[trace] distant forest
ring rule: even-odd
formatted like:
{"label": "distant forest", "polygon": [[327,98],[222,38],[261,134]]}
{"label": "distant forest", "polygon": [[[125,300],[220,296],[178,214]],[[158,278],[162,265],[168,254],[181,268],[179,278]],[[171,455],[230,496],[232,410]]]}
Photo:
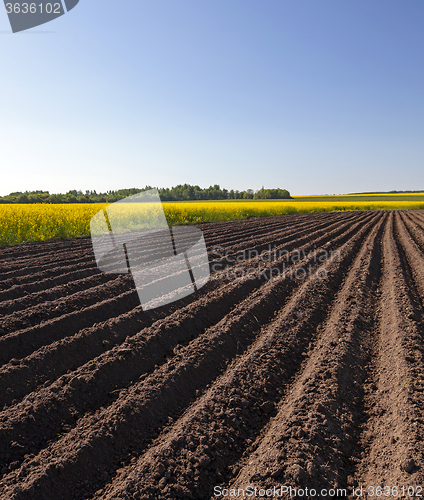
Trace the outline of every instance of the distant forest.
{"label": "distant forest", "polygon": [[[291,199],[289,191],[280,188],[272,189],[266,189],[263,187],[256,192],[250,189],[243,191],[222,189],[219,185],[210,186],[209,188],[201,188],[197,185],[193,186],[188,184],[184,184],[169,188],[162,188],[158,190],[162,201],[218,200],[261,199]],[[0,203],[18,203],[22,204],[29,203],[97,203],[114,202],[127,197],[154,188],[147,186],[143,189],[134,188],[128,189],[122,189],[115,191],[108,191],[105,193],[99,193],[87,190],[85,192],[74,190],[69,191],[65,194],[51,194],[47,191],[39,191],[13,192],[6,196],[0,198]]]}

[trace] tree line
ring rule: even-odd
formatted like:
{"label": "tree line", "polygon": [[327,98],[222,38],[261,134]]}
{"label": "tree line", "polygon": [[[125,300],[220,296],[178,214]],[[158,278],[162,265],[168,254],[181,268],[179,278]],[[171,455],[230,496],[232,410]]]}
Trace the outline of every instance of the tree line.
{"label": "tree line", "polygon": [[[226,200],[255,199],[291,199],[289,191],[280,188],[270,189],[262,188],[256,191],[249,189],[243,191],[222,189],[218,184],[205,188],[201,188],[196,185],[183,184],[170,188],[157,188],[162,201]],[[143,189],[134,188],[128,189],[112,190],[105,193],[98,193],[94,190],[86,190],[84,193],[79,190],[71,190],[64,194],[51,194],[47,191],[38,190],[36,191],[14,192],[6,196],[0,198],[0,203],[18,203],[22,204],[29,203],[103,203],[107,202],[111,203],[127,197],[154,188],[147,186]]]}

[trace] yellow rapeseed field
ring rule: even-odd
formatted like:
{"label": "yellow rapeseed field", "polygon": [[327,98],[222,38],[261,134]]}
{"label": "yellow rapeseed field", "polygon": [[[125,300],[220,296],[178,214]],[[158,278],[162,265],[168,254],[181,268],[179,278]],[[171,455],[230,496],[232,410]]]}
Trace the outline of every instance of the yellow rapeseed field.
{"label": "yellow rapeseed field", "polygon": [[204,222],[211,222],[232,220],[275,215],[301,213],[355,210],[398,209],[424,209],[424,201],[385,201],[329,201],[321,202],[307,201],[303,202],[299,201],[275,201],[219,202],[204,202],[176,203],[171,202],[163,203],[169,225],[186,224],[196,224]]}
{"label": "yellow rapeseed field", "polygon": [[0,245],[13,245],[28,242],[37,242],[50,240],[72,238],[90,235],[90,221],[92,216],[107,204],[1,204],[0,209]]}
{"label": "yellow rapeseed field", "polygon": [[[347,199],[342,201],[238,201],[200,202],[165,202],[163,205],[168,224],[173,225],[197,224],[207,222],[223,221],[284,214],[357,210],[394,209],[424,209],[424,201],[393,200],[369,201],[351,201]],[[0,205],[0,245],[13,245],[29,242],[34,242],[90,236],[90,220],[97,212],[109,204],[6,204]]]}

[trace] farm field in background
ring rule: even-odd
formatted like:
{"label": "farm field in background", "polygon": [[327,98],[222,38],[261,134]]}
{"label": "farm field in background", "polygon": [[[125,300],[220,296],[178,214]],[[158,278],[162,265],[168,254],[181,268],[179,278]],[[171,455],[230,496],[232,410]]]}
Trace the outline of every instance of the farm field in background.
{"label": "farm field in background", "polygon": [[[172,225],[199,224],[209,222],[217,222],[286,214],[362,210],[400,209],[407,210],[424,208],[424,193],[391,193],[385,194],[310,196],[301,196],[288,200],[235,200],[171,202],[164,202],[163,204],[168,223]],[[0,246],[16,245],[23,243],[84,237],[90,235],[90,221],[94,214],[109,204],[107,203],[95,204],[88,203],[84,204],[0,204]]]}

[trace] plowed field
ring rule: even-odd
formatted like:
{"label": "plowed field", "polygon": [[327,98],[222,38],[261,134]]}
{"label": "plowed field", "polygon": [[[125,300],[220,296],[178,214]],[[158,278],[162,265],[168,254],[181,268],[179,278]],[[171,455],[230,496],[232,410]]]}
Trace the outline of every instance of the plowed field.
{"label": "plowed field", "polygon": [[[331,496],[354,499],[351,488],[386,487],[380,497],[424,497],[424,362],[424,211],[365,211],[295,215],[201,225],[212,264],[216,264],[211,280],[193,295],[164,307],[142,311],[131,275],[104,274],[96,268],[90,239],[18,246],[0,249],[0,499],[50,500],[175,499],[211,499],[234,490],[255,486],[258,498],[275,486],[315,489],[318,497],[322,489],[347,489]],[[216,250],[231,252],[224,263]],[[257,252],[270,251],[267,259],[257,259]],[[303,492],[303,498],[314,498],[313,491]],[[230,267],[220,272],[221,263]]]}

